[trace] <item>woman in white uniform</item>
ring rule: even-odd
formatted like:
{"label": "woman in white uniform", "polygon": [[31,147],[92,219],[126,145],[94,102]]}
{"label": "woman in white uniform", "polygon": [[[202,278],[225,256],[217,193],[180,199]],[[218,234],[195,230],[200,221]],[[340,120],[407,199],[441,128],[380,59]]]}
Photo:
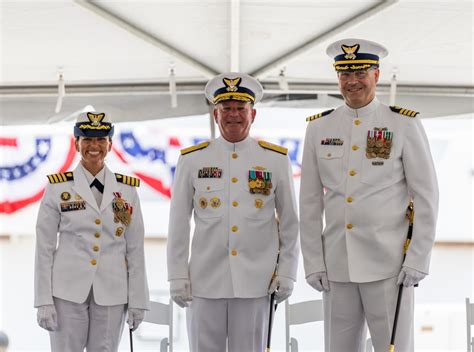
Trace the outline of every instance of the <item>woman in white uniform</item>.
{"label": "woman in white uniform", "polygon": [[82,159],[74,171],[48,175],[49,182],[40,206],[36,229],[37,234],[35,264],[35,306],[38,310],[37,317],[39,325],[50,332],[51,351],[69,352],[90,351],[117,351],[127,311],[130,329],[135,330],[143,319],[148,306],[148,292],[144,256],[144,227],[137,190],[139,179],[111,172],[105,164],[105,159],[112,146],[114,128],[107,113],[86,112],[79,115],[74,128],[75,146]]}

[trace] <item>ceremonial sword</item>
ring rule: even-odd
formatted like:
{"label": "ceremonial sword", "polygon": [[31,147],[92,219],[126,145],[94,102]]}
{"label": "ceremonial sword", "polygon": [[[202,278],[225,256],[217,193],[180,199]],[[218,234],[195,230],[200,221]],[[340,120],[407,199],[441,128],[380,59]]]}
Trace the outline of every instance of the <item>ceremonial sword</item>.
{"label": "ceremonial sword", "polygon": [[[399,288],[396,306],[395,313],[390,342],[389,352],[395,352],[395,339],[397,326],[402,296],[403,288],[403,283],[399,284]],[[409,220],[409,225],[408,229],[407,238],[405,241],[403,249],[403,261],[405,260],[407,251],[411,241],[413,230],[414,214],[415,216],[414,209],[414,205],[412,200],[411,200],[407,209],[406,215]]]}

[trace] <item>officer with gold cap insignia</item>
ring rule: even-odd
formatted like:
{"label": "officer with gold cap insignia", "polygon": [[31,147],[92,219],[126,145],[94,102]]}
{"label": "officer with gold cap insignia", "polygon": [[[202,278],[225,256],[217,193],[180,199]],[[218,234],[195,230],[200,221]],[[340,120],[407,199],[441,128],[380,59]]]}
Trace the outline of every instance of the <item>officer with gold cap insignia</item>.
{"label": "officer with gold cap insignia", "polygon": [[[256,115],[254,105],[262,98],[263,90],[259,82],[249,75],[238,73],[226,73],[217,76],[209,81],[205,89],[206,97],[214,106],[213,114],[221,135],[218,139],[182,150],[176,170],[171,202],[168,244],[168,274],[172,299],[182,307],[187,307],[188,332],[191,352],[224,352],[228,341],[228,352],[262,352],[265,347],[269,310],[269,295],[279,287],[275,297],[278,302],[284,300],[291,294],[296,274],[299,247],[297,237],[298,225],[291,166],[286,148],[250,138],[249,132]],[[190,216],[194,213],[195,228],[190,253]],[[278,252],[279,256],[278,270],[275,274]],[[279,219],[279,229],[276,220],[277,214]]]}
{"label": "officer with gold cap insignia", "polygon": [[72,171],[48,175],[48,183],[40,206],[36,229],[35,284],[35,305],[38,309],[37,316],[38,324],[50,332],[51,351],[117,351],[126,315],[130,329],[135,330],[144,318],[144,313],[148,308],[148,290],[144,258],[144,227],[137,190],[139,179],[111,172],[105,164],[105,159],[112,146],[114,127],[107,113],[91,111],[79,114],[74,128],[75,146],[81,158],[79,165]]}
{"label": "officer with gold cap insignia", "polygon": [[[366,332],[364,327],[367,320],[375,351],[387,351],[389,347],[399,283],[405,285],[395,341],[396,351],[413,352],[413,286],[428,274],[431,250],[434,241],[438,204],[438,188],[436,175],[427,138],[416,111],[383,105],[374,94],[380,74],[379,61],[389,53],[381,44],[361,39],[344,39],[331,44],[327,49],[328,55],[335,60],[334,64],[345,105],[310,117],[306,132],[302,166],[300,201],[301,221],[300,225],[302,249],[307,282],[318,291],[324,291],[326,351],[362,351]],[[414,200],[415,216],[412,239],[403,262],[403,249],[409,223],[405,215],[410,200]],[[323,229],[323,213],[325,217],[325,226]]]}

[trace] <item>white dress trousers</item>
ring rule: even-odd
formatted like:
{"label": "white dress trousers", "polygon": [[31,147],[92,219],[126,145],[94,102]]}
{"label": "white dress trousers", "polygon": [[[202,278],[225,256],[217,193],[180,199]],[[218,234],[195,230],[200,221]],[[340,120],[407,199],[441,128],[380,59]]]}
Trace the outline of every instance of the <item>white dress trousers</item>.
{"label": "white dress trousers", "polygon": [[51,352],[83,352],[85,347],[88,352],[116,352],[118,348],[124,324],[124,319],[127,305],[123,304],[107,306],[100,306],[95,302],[92,289],[90,295],[84,303],[75,303],[54,297],[54,304],[57,310],[58,322],[58,330],[50,332]]}
{"label": "white dress trousers", "polygon": [[[387,352],[389,347],[398,292],[397,277],[366,283],[336,282],[330,281],[330,291],[323,294],[324,308],[325,352],[364,352],[366,343],[367,322],[375,352]],[[414,330],[413,326],[414,296],[413,287],[408,288],[404,286],[398,320],[395,343],[395,351],[404,352],[414,352]]]}
{"label": "white dress trousers", "polygon": [[248,298],[242,299],[238,298],[226,299],[209,299],[194,297],[190,306],[187,310],[187,322],[190,347],[191,352],[226,352],[226,343],[228,343],[228,352],[264,352],[267,339],[269,312],[269,296],[265,296],[260,298]]}

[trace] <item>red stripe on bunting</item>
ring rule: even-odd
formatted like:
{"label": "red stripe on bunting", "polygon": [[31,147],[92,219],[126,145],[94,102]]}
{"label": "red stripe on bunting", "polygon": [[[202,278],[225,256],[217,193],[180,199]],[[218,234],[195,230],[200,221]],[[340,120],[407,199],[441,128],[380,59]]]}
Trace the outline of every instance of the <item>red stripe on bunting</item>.
{"label": "red stripe on bunting", "polygon": [[[149,186],[166,197],[171,199],[171,188],[165,187],[161,181],[160,180],[142,173],[133,171],[135,172],[132,173],[137,177],[139,178]],[[128,162],[125,158],[122,153],[113,146],[112,145],[112,150],[116,155],[124,164],[128,164]]]}
{"label": "red stripe on bunting", "polygon": [[[9,214],[13,213],[29,205],[38,201],[42,198],[45,188],[44,188],[32,196],[26,198],[11,202],[10,201],[0,202],[0,213]],[[76,155],[75,147],[73,138],[71,138],[69,149],[65,160],[63,164],[59,170],[51,172],[52,173],[65,172],[69,170]]]}
{"label": "red stripe on bunting", "polygon": [[17,139],[15,138],[0,137],[0,146],[13,147],[17,147]]}

